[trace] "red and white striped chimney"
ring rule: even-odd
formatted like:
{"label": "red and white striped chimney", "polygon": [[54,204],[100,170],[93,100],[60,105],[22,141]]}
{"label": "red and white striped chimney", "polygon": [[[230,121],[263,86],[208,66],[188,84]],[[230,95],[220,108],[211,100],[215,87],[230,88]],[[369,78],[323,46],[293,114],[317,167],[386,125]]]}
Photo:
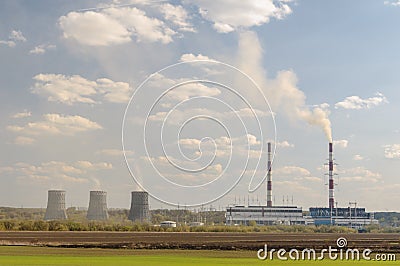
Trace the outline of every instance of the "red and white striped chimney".
{"label": "red and white striped chimney", "polygon": [[272,155],[271,148],[271,144],[269,141],[268,146],[268,163],[267,182],[267,207],[272,207],[272,177],[271,173],[272,169]]}
{"label": "red and white striped chimney", "polygon": [[333,151],[333,143],[329,143],[329,174],[328,172],[329,180],[329,208],[332,210],[334,207],[334,172]]}

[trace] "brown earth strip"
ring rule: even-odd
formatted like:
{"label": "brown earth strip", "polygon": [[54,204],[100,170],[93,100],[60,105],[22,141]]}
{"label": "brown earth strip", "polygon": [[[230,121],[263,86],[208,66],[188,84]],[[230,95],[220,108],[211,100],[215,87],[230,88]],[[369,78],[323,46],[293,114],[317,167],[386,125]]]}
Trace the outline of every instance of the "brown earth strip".
{"label": "brown earth strip", "polygon": [[76,247],[99,248],[147,249],[173,249],[218,250],[257,250],[268,244],[268,248],[283,248],[288,249],[295,248],[299,249],[312,248],[319,250],[329,246],[336,247],[336,239],[343,236],[347,239],[349,248],[369,248],[376,252],[391,252],[400,253],[400,234],[277,234],[255,233],[211,233],[207,232],[203,233],[185,232],[113,232],[48,232],[4,231],[0,233],[0,245],[40,246],[55,247]]}

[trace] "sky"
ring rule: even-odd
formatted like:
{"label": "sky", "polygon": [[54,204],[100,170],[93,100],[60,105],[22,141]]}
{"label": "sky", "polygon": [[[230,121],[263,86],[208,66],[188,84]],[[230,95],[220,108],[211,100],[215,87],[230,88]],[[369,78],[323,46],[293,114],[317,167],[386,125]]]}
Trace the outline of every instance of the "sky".
{"label": "sky", "polygon": [[398,176],[400,155],[400,57],[399,48],[400,1],[360,0],[349,1],[285,0],[214,1],[208,0],[156,1],[144,0],[74,1],[56,0],[2,0],[0,4],[0,151],[0,206],[46,207],[48,189],[65,189],[67,206],[88,206],[89,190],[103,190],[108,192],[108,206],[114,208],[130,208],[130,191],[144,189],[151,194],[151,208],[172,208],[185,206],[223,208],[232,204],[266,204],[265,179],[267,168],[267,142],[273,142],[272,180],[274,205],[298,205],[305,208],[328,205],[327,171],[328,143],[333,140],[335,163],[335,199],[339,206],[346,207],[352,202],[371,211],[400,211],[400,181]]}

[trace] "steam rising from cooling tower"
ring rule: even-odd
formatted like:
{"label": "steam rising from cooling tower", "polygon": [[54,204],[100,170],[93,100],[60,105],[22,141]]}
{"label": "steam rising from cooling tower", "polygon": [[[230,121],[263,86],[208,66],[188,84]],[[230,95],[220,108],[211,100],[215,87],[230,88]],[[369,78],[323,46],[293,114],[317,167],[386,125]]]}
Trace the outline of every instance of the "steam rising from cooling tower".
{"label": "steam rising from cooling tower", "polygon": [[[263,51],[256,32],[249,31],[240,33],[239,38],[239,45],[238,62],[240,69],[250,74],[255,81],[264,92],[273,110],[278,113],[282,113],[293,121],[301,120],[321,128],[330,142],[332,142],[331,124],[329,118],[329,111],[323,107],[319,107],[309,108],[306,104],[306,96],[297,86],[297,76],[293,71],[289,70],[279,71],[275,79],[268,79],[267,74],[262,65]],[[255,95],[251,102],[257,102],[257,98]]]}
{"label": "steam rising from cooling tower", "polygon": [[143,222],[150,221],[149,207],[148,198],[148,193],[144,191],[133,191],[132,193],[132,197],[131,206],[129,214],[128,219],[134,221],[138,221]]}
{"label": "steam rising from cooling tower", "polygon": [[48,198],[47,207],[44,219],[47,220],[63,220],[67,219],[67,216],[65,206],[65,194],[66,194],[64,190],[49,190],[48,193]]}
{"label": "steam rising from cooling tower", "polygon": [[87,215],[87,219],[90,220],[107,220],[108,218],[107,205],[107,193],[104,191],[90,191],[90,197],[88,210]]}

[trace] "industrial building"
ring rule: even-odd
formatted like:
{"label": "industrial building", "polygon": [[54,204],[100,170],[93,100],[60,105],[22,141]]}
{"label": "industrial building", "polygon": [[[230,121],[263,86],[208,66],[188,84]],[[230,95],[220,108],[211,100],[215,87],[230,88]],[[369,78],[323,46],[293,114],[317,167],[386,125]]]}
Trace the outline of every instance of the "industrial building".
{"label": "industrial building", "polygon": [[[335,207],[334,188],[334,175],[335,177],[334,168],[335,164],[333,156],[333,143],[329,143],[328,173],[329,179],[329,189],[328,208],[324,207],[320,208],[319,207],[309,208],[310,215],[314,221],[315,225],[331,225],[344,226],[354,228],[361,228],[367,225],[374,224],[379,224],[378,220],[374,219],[373,213],[367,213],[365,208],[357,208],[357,202],[349,202],[349,207],[341,208]],[[354,205],[354,208],[351,206]]]}
{"label": "industrial building", "polygon": [[[235,205],[231,207],[227,207],[225,216],[227,225],[249,225],[252,220],[258,225],[275,225],[279,224],[292,225],[331,225],[344,226],[354,228],[361,228],[367,225],[374,224],[378,224],[378,222],[374,217],[373,213],[366,212],[365,208],[357,208],[357,204],[353,201],[348,208],[339,208],[334,206],[335,202],[334,191],[334,168],[335,164],[333,156],[333,142],[329,143],[328,175],[329,179],[328,198],[328,207],[321,208],[317,207],[309,209],[310,215],[305,217],[301,207],[293,206],[272,206],[272,180],[271,149],[271,143],[268,143],[268,169],[266,187],[267,188],[266,205],[262,206],[253,206]],[[353,203],[354,208],[351,207]]]}
{"label": "industrial building", "polygon": [[302,208],[295,206],[273,206],[272,199],[272,154],[271,143],[268,143],[268,167],[266,187],[267,192],[266,201],[266,206],[251,206],[237,205],[227,208],[225,216],[227,225],[249,225],[252,220],[258,225],[276,225],[280,224],[291,225],[306,225],[311,223],[313,221],[303,216]]}
{"label": "industrial building", "polygon": [[104,191],[90,191],[90,197],[88,210],[87,215],[87,219],[90,220],[107,220],[108,218],[107,203],[107,193]]}
{"label": "industrial building", "polygon": [[226,225],[250,225],[252,220],[258,225],[278,225],[282,224],[287,225],[306,225],[312,223],[311,220],[304,217],[303,216],[302,208],[294,206],[270,206],[272,207],[264,206],[237,206],[228,207],[226,213]]}
{"label": "industrial building", "polygon": [[132,221],[145,222],[150,221],[149,203],[148,198],[148,193],[144,191],[134,191],[130,194],[132,195],[130,211],[129,214],[128,219]]}
{"label": "industrial building", "polygon": [[45,215],[44,220],[63,220],[67,219],[67,217],[65,205],[65,198],[66,192],[63,190],[49,190],[48,193],[48,199],[46,211]]}

